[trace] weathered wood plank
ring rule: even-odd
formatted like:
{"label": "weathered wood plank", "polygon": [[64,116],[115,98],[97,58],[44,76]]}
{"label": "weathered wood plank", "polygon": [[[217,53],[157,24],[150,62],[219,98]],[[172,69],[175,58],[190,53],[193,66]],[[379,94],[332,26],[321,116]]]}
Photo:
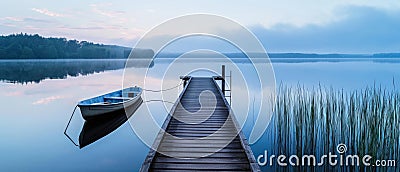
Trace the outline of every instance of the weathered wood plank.
{"label": "weathered wood plank", "polygon": [[[212,153],[216,150],[215,148],[205,147],[195,147],[191,148],[183,147],[169,147],[161,146],[161,147],[159,150],[162,152],[176,152],[189,153],[194,152],[192,153],[203,152],[212,152]],[[227,149],[222,149],[217,152],[243,152],[245,151],[241,148],[225,148]]]}
{"label": "weathered wood plank", "polygon": [[[167,134],[162,133],[162,137],[159,136],[155,143],[159,152],[151,151],[143,165],[141,171],[255,171],[259,170],[257,164],[254,164],[254,158],[250,152],[246,141],[238,130],[236,120],[232,119],[230,115],[230,108],[217,85],[212,78],[199,78],[191,77],[184,90],[175,104],[170,117],[163,126]],[[201,107],[200,101],[210,101],[215,100],[216,107],[208,105]],[[211,91],[214,95],[199,96],[205,90]],[[202,100],[198,100],[201,96]]]}
{"label": "weathered wood plank", "polygon": [[[185,144],[180,144],[179,147],[194,148],[200,148],[204,147],[209,148],[220,148],[221,146],[225,146],[225,148],[239,149],[243,148],[240,145],[236,144],[227,144],[229,145],[218,143],[220,144],[207,144],[191,143],[187,143]],[[165,143],[161,146],[166,147],[176,147],[176,144],[172,143]]]}
{"label": "weathered wood plank", "polygon": [[233,157],[225,158],[215,158],[207,157],[192,159],[189,160],[185,159],[181,159],[165,157],[159,157],[153,162],[166,163],[185,163],[190,162],[190,163],[209,164],[217,164],[236,163],[242,163],[246,161],[246,157],[238,158],[231,158]]}
{"label": "weathered wood plank", "polygon": [[173,163],[154,163],[153,166],[153,168],[158,169],[173,169],[192,170],[199,170],[203,169],[210,170],[230,170],[234,171],[239,170],[251,170],[249,169],[249,165],[248,163],[244,163],[220,164],[206,164],[208,165],[202,164],[198,164],[192,163],[194,164],[187,163],[183,164]]}

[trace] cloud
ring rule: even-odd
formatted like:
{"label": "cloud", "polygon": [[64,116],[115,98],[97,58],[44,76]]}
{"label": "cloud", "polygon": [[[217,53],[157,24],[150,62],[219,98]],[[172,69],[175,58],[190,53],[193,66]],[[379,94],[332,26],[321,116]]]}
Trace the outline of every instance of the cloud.
{"label": "cloud", "polygon": [[50,11],[46,9],[31,8],[33,9],[31,10],[48,16],[55,17],[61,17],[64,15],[54,12]]}
{"label": "cloud", "polygon": [[10,23],[0,23],[0,25],[7,27],[17,27],[17,25]]}
{"label": "cloud", "polygon": [[5,20],[17,22],[23,21],[23,19],[16,17],[3,17],[5,18],[1,18],[1,20]]}
{"label": "cloud", "polygon": [[123,11],[107,10],[106,10],[103,8],[108,7],[112,5],[111,3],[101,3],[99,4],[93,4],[89,5],[92,7],[93,12],[100,14],[104,16],[111,17],[109,18],[114,18],[125,14],[125,12]]}
{"label": "cloud", "polygon": [[3,17],[5,18],[0,18],[0,21],[11,22],[15,23],[24,22],[29,22],[33,23],[31,22],[38,23],[55,23],[55,21],[42,19],[29,17],[24,18],[14,17]]}
{"label": "cloud", "polygon": [[41,19],[33,18],[27,17],[29,18],[24,18],[23,20],[24,22],[28,22],[43,23],[55,23],[53,21]]}
{"label": "cloud", "polygon": [[36,30],[34,31],[37,32],[37,30],[44,30],[43,27],[46,26],[56,23],[58,23],[56,21],[43,19],[28,17],[24,18],[16,17],[2,17],[4,18],[0,18],[0,25],[5,27],[1,28],[1,32],[8,32],[12,33],[25,32]]}
{"label": "cloud", "polygon": [[309,25],[301,27],[285,24],[277,24],[270,28],[266,28],[260,25],[249,27],[261,41],[267,50],[274,52],[316,52],[351,53],[367,53],[400,51],[400,11],[386,11],[378,8],[358,6],[348,6],[334,11],[339,15],[346,15],[343,19],[323,25]]}
{"label": "cloud", "polygon": [[32,103],[33,105],[46,104],[47,104],[56,100],[58,100],[63,98],[65,97],[59,96],[52,96],[44,98],[43,98],[36,101]]}
{"label": "cloud", "polygon": [[103,27],[96,26],[82,27],[74,27],[62,26],[58,28],[68,29],[75,30],[102,30],[105,28]]}

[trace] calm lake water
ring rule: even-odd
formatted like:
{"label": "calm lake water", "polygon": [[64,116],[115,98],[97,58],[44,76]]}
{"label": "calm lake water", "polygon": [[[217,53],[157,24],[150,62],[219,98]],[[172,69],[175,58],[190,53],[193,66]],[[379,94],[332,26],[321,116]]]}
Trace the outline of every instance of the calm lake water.
{"label": "calm lake water", "polygon": [[[52,60],[32,61],[14,61],[0,61],[0,94],[1,98],[0,131],[1,140],[0,153],[0,171],[70,171],[74,170],[85,171],[137,171],[150,149],[138,138],[128,123],[124,124],[112,133],[92,144],[82,149],[77,148],[64,136],[63,131],[76,104],[80,100],[122,88],[124,60],[72,60],[56,61]],[[335,89],[354,90],[376,85],[393,89],[393,85],[400,86],[400,59],[297,59],[273,59],[273,65],[277,85],[283,84],[295,86],[299,84],[309,88],[318,86],[331,87]],[[239,75],[233,73],[233,93],[232,107],[239,112],[245,108],[239,100],[241,85],[240,80],[234,77]],[[268,135],[271,131],[267,130],[262,138],[252,146],[255,156],[263,153],[271,144],[268,140]],[[72,137],[76,139],[84,121],[75,115],[71,124],[70,132]],[[249,136],[253,122],[253,116],[249,115],[243,130],[246,136]],[[174,102],[181,88],[177,88],[168,93],[166,99]],[[159,60],[154,65],[152,69],[165,68],[169,60]],[[179,84],[179,75],[168,77],[172,85]],[[160,115],[155,118],[160,125],[167,114],[159,113]],[[152,103],[151,107],[157,108],[163,105],[159,103]],[[129,120],[135,120],[135,116],[140,116],[140,110]],[[162,76],[154,75],[155,80],[160,80]],[[256,94],[251,92],[249,97]],[[243,62],[243,66],[249,65]],[[148,133],[153,135],[158,133]]]}

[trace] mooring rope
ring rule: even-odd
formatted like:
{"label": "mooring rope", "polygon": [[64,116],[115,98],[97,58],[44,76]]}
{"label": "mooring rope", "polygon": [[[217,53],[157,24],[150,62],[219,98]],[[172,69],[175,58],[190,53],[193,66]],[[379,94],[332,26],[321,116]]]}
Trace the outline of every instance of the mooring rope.
{"label": "mooring rope", "polygon": [[75,141],[68,135],[67,131],[74,115],[76,110],[78,106],[79,105],[76,105],[73,111],[66,127],[64,131],[64,135],[76,146],[79,147],[79,144],[75,143]]}
{"label": "mooring rope", "polygon": [[[64,135],[76,146],[79,147],[79,144],[78,144],[71,138],[67,132],[67,131],[69,127],[76,110],[78,106],[76,105],[72,113],[68,122],[64,131]],[[167,89],[159,90],[143,89],[142,89],[143,91],[156,92],[168,91],[176,88],[182,85],[183,83],[183,82],[173,87]],[[174,104],[173,102],[162,100],[149,100],[144,102],[147,102],[145,103],[154,102],[163,102],[167,103]]]}
{"label": "mooring rope", "polygon": [[149,101],[145,101],[145,103],[154,102],[164,102],[172,104],[174,104],[174,102],[167,101],[163,100],[147,100]]}
{"label": "mooring rope", "polygon": [[142,89],[143,91],[156,92],[168,91],[176,88],[182,85],[183,83],[183,82],[173,87],[167,89],[159,90],[144,89]]}
{"label": "mooring rope", "polygon": [[[181,83],[173,87],[167,89],[159,90],[143,89],[142,89],[143,91],[156,92],[168,91],[176,88],[182,85],[183,83],[182,81]],[[173,102],[167,101],[159,99],[155,99],[151,100],[144,101],[145,103],[156,102],[163,102],[172,104],[176,104]]]}

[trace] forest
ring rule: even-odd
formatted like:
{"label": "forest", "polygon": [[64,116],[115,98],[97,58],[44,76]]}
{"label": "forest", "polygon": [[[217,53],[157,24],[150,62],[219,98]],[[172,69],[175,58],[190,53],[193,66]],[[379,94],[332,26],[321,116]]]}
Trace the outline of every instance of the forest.
{"label": "forest", "polygon": [[[32,35],[24,33],[18,34],[13,34],[6,36],[0,36],[0,59],[115,59],[128,58],[131,48],[113,45],[109,45],[97,44],[90,42],[85,41],[69,40],[65,38],[46,38],[41,36],[37,34]],[[152,51],[151,49],[146,51]]]}

